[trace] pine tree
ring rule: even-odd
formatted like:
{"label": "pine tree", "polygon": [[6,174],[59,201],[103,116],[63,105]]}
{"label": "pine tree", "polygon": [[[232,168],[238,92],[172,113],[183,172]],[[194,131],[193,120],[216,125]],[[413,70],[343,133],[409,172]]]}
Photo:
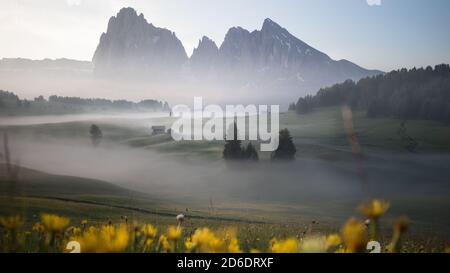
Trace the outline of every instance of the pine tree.
{"label": "pine tree", "polygon": [[244,151],[244,158],[248,160],[258,161],[259,160],[259,156],[257,151],[250,141]]}
{"label": "pine tree", "polygon": [[295,160],[296,148],[292,140],[292,138],[288,129],[285,129],[280,131],[279,136],[279,145],[277,149],[272,154],[272,160]]}
{"label": "pine tree", "polygon": [[232,128],[230,126],[229,134],[233,134],[233,139],[229,140],[226,140],[226,143],[224,148],[223,155],[224,159],[229,160],[231,160],[242,159],[243,155],[243,152],[241,146],[241,142],[238,138],[238,132],[236,122],[235,122]]}

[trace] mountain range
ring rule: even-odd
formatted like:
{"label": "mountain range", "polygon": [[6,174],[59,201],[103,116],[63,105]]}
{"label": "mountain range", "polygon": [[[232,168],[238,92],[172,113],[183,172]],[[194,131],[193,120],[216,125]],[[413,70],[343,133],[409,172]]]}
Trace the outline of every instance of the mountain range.
{"label": "mountain range", "polygon": [[162,28],[156,27],[145,19],[143,14],[139,14],[132,8],[122,8],[117,15],[110,18],[106,32],[101,35],[99,43],[92,60],[97,75],[122,75],[142,76],[146,79],[155,80],[166,77],[199,81],[211,80],[237,87],[250,86],[268,89],[276,88],[301,89],[309,88],[309,91],[315,91],[321,87],[350,79],[354,80],[383,73],[381,71],[365,69],[347,60],[335,61],[324,53],[317,50],[294,36],[287,30],[270,19],[265,20],[260,30],[256,30],[251,32],[241,27],[233,27],[228,31],[222,44],[218,47],[215,42],[206,36],[201,39],[189,59],[181,42],[172,31]]}
{"label": "mountain range", "polygon": [[183,103],[192,100],[192,96],[202,96],[218,103],[267,103],[285,105],[301,96],[316,93],[320,88],[343,82],[348,79],[357,80],[382,73],[381,71],[365,69],[347,60],[335,60],[292,35],[289,31],[270,19],[265,19],[260,30],[249,31],[241,27],[233,27],[228,30],[222,44],[218,45],[211,39],[205,36],[201,38],[192,55],[188,56],[182,43],[173,31],[155,26],[146,20],[143,14],[139,14],[132,8],[123,8],[109,20],[106,31],[101,36],[91,62],[63,59],[52,60],[4,59],[0,60],[0,76],[1,88],[13,91],[21,91],[24,96],[52,95],[79,96],[83,94],[91,98],[94,91],[96,96],[115,99],[122,98],[141,100],[149,97]]}

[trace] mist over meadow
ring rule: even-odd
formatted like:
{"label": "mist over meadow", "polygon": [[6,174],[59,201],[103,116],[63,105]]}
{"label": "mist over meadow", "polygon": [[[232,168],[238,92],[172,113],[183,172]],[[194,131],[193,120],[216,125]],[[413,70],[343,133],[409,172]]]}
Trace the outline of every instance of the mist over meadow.
{"label": "mist over meadow", "polygon": [[[323,213],[329,213],[335,216],[354,213],[354,205],[362,200],[373,196],[385,198],[397,205],[398,211],[420,213],[416,220],[420,222],[438,217],[432,213],[437,202],[450,194],[450,190],[447,183],[450,173],[446,163],[450,157],[444,154],[406,154],[372,153],[363,160],[354,158],[350,153],[346,154],[339,160],[324,160],[309,156],[300,150],[296,161],[278,163],[265,160],[258,162],[225,162],[219,158],[210,158],[194,153],[173,152],[165,153],[153,149],[133,148],[128,145],[106,140],[97,147],[93,147],[89,138],[82,136],[52,136],[45,132],[31,134],[26,131],[14,131],[17,127],[12,130],[10,144],[14,157],[21,166],[53,174],[90,178],[105,181],[166,200],[174,200],[187,204],[195,204],[206,207],[212,199],[215,204],[269,204],[286,208],[293,206],[321,208]],[[100,119],[96,116],[89,117],[92,122],[122,126],[135,126],[148,133],[153,118],[123,115]],[[38,123],[33,117],[29,122],[36,126],[62,121],[42,116]],[[405,205],[400,201],[405,198],[419,201],[415,204]],[[18,122],[19,127],[27,123],[24,118]],[[441,218],[434,228],[439,227],[443,223]],[[327,210],[327,206],[333,206],[332,211]],[[87,117],[81,116],[81,121]],[[294,209],[293,214],[299,213]]]}

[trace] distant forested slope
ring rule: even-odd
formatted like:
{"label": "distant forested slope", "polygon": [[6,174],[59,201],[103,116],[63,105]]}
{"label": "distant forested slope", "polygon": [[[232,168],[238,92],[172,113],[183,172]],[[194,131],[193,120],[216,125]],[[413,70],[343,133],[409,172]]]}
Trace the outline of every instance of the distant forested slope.
{"label": "distant forested slope", "polygon": [[306,113],[317,107],[321,107],[341,105],[347,105],[354,109],[367,111],[367,116],[372,118],[381,117],[391,117],[403,119],[420,119],[450,122],[450,67],[447,63],[441,65],[437,65],[434,69],[431,67],[407,70],[403,69],[391,72],[386,74],[362,79],[356,83],[350,80],[340,84],[333,85],[332,87],[320,89],[315,96],[309,96],[301,98],[297,102],[290,105],[290,110],[294,110],[299,114]]}
{"label": "distant forested slope", "polygon": [[6,115],[10,116],[21,115],[39,115],[62,114],[90,113],[97,112],[126,112],[171,111],[167,102],[153,100],[144,100],[137,103],[125,100],[113,100],[94,98],[64,97],[53,95],[47,99],[42,96],[37,97],[33,100],[20,99],[15,93],[0,90],[0,115]]}

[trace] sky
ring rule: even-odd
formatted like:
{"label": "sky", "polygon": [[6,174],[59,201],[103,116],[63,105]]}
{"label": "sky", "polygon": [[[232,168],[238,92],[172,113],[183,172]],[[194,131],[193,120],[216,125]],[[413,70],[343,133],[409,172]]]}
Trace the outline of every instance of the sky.
{"label": "sky", "polygon": [[109,18],[114,15],[123,7],[133,7],[155,26],[168,28],[176,33],[190,55],[201,37],[205,35],[213,39],[220,46],[228,29],[234,26],[241,26],[251,31],[260,28],[265,18],[270,18],[288,30],[298,38],[335,59],[347,59],[366,68],[388,71],[404,67],[409,68],[450,62],[450,1],[446,0],[94,0],[0,0],[0,58],[11,57],[19,57],[36,59],[51,58],[67,58],[81,60],[91,60],[101,34],[105,32]]}

